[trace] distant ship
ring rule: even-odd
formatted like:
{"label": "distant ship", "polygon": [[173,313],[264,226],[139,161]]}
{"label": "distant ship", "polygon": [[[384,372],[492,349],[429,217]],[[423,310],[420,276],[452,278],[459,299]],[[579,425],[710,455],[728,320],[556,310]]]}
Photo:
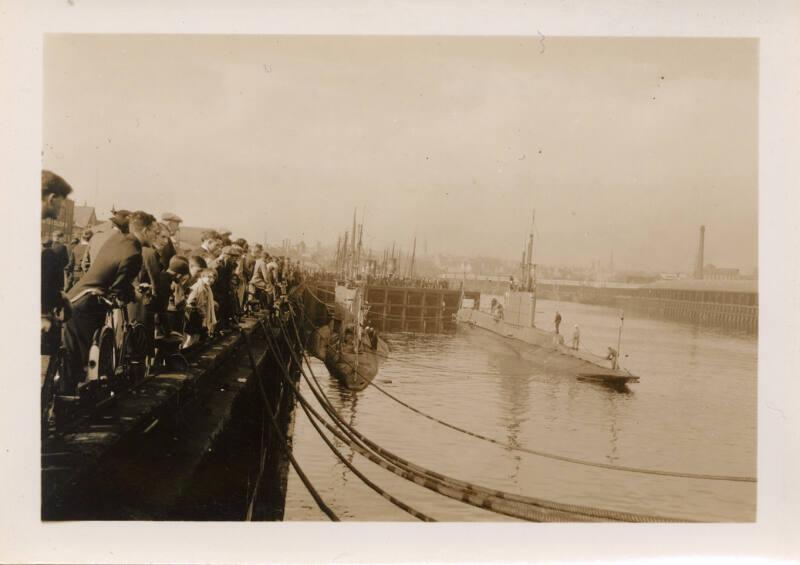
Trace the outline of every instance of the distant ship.
{"label": "distant ship", "polygon": [[619,344],[617,349],[609,347],[607,358],[565,345],[563,335],[537,328],[535,324],[536,302],[535,280],[532,260],[533,246],[533,230],[532,228],[522,262],[523,277],[519,284],[513,282],[502,303],[494,304],[489,312],[480,310],[479,305],[463,299],[456,316],[458,331],[488,336],[521,355],[532,346],[541,350],[550,351],[557,356],[558,371],[570,373],[580,380],[600,383],[617,387],[624,387],[629,383],[639,382],[639,378],[619,366]]}

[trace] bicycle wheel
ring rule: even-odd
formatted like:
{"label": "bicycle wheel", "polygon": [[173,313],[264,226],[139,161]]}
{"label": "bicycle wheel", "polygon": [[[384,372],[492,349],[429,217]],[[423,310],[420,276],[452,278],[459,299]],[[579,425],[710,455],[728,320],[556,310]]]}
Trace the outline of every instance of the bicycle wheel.
{"label": "bicycle wheel", "polygon": [[99,380],[109,382],[114,376],[116,367],[115,350],[115,338],[113,329],[109,327],[103,327],[100,331],[99,337],[97,342],[99,351],[97,365],[97,375]]}
{"label": "bicycle wheel", "polygon": [[137,382],[145,376],[146,372],[146,365],[147,347],[148,343],[146,331],[143,325],[135,322],[127,326],[123,340],[122,354],[123,358],[123,376],[128,382],[133,383]]}

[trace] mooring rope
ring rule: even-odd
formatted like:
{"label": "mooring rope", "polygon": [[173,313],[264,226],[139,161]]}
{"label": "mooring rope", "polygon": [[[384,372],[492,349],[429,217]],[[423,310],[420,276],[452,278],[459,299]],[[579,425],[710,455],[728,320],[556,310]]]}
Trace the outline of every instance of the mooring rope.
{"label": "mooring rope", "polygon": [[307,409],[311,416],[315,418],[333,434],[338,439],[347,445],[355,452],[388,471],[418,485],[453,499],[493,512],[525,520],[542,521],[594,521],[590,517],[579,515],[577,516],[544,508],[533,508],[526,504],[522,504],[476,493],[446,485],[445,483],[394,464],[382,457],[372,452],[355,438],[348,434],[341,421],[334,420],[341,430],[328,422],[311,406],[293,382],[297,400]]}
{"label": "mooring rope", "polygon": [[269,419],[285,453],[289,459],[292,466],[311,495],[322,512],[326,514],[331,521],[340,521],[338,517],[328,505],[323,500],[300,466],[289,448],[287,440],[278,427],[276,420],[276,414],[272,409],[266,394],[260,373],[258,370],[252,350],[249,336],[246,332],[242,332],[248,355],[253,373],[258,383],[267,413]]}
{"label": "mooring rope", "polygon": [[[283,378],[293,389],[299,400],[302,408],[314,428],[332,452],[364,483],[384,498],[393,504],[421,521],[432,522],[436,520],[408,505],[399,499],[390,494],[372,481],[356,468],[333,444],[327,436],[319,427],[314,418],[310,412],[306,402],[296,385],[291,379],[286,370],[283,370]],[[273,354],[277,358],[281,358],[272,339],[268,334],[266,327],[262,326],[267,342]],[[287,344],[290,349],[292,344]]]}
{"label": "mooring rope", "polygon": [[[579,465],[640,474],[702,480],[757,483],[757,479],[753,477],[694,473],[653,469],[590,461],[514,445],[462,428],[431,415],[414,407],[391,394],[373,381],[368,381],[369,384],[391,399],[408,409],[428,419],[446,427],[477,439],[489,442],[507,449],[526,453],[541,457]],[[308,321],[311,322],[310,317],[300,308]],[[376,355],[383,358],[390,359],[376,351]]]}
{"label": "mooring rope", "polygon": [[[301,372],[312,392],[328,414],[352,440],[363,442],[362,447],[368,447],[380,456],[365,454],[369,459],[390,471],[429,489],[463,502],[499,513],[527,520],[576,521],[610,520],[640,522],[680,522],[689,520],[637,514],[575,505],[563,504],[491,489],[449,477],[414,464],[377,445],[344,421],[329,401],[310,365],[308,357],[304,355],[306,364],[319,391],[319,393],[309,379],[300,362]],[[284,327],[284,339],[290,341]]]}
{"label": "mooring rope", "polygon": [[259,471],[251,494],[248,501],[245,517],[245,521],[252,521],[256,500],[257,500],[261,482],[265,471],[267,451],[264,440],[265,434],[265,424],[263,415],[262,414],[261,434]]}

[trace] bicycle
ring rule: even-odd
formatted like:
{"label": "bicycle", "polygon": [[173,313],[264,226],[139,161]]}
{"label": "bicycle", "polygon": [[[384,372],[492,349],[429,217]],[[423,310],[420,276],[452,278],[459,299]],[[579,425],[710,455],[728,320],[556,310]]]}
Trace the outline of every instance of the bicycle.
{"label": "bicycle", "polygon": [[97,294],[98,300],[108,308],[103,326],[95,332],[89,352],[87,379],[79,385],[79,391],[84,396],[91,393],[94,388],[109,389],[110,397],[124,387],[135,383],[147,374],[147,345],[148,341],[144,324],[129,321],[126,305],[117,298]]}

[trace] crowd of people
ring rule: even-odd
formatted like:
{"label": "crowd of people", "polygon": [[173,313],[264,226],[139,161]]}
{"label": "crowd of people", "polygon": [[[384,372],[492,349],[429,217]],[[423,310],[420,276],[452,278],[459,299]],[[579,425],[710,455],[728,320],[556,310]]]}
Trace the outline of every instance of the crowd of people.
{"label": "crowd of people", "polygon": [[[273,257],[259,244],[250,245],[244,238],[233,239],[230,230],[208,231],[202,234],[200,248],[182,253],[179,239],[181,218],[171,213],[163,213],[160,221],[146,211],[113,210],[109,221],[83,233],[81,238],[65,243],[63,233],[56,231],[42,248],[41,301],[43,354],[51,354],[61,341],[60,326],[63,322],[63,340],[70,366],[59,382],[60,394],[67,396],[76,395],[77,385],[85,379],[90,348],[95,332],[104,325],[110,302],[126,310],[129,320],[143,324],[147,338],[147,356],[153,360],[157,344],[164,340],[178,340],[180,349],[188,349],[211,337],[238,329],[241,316],[249,309],[263,309],[271,314],[285,307],[288,292],[301,281],[302,276],[297,264],[286,257]],[[42,219],[57,218],[64,201],[73,190],[63,178],[49,171],[42,171]]]}

